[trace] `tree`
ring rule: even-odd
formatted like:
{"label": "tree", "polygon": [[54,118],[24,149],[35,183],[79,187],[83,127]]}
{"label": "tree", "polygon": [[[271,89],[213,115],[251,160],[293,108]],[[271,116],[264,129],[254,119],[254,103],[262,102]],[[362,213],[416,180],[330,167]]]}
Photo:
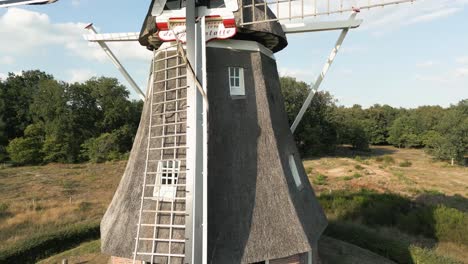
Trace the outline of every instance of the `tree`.
{"label": "tree", "polygon": [[[309,108],[304,115],[301,123],[296,130],[294,135],[299,149],[303,154],[316,154],[333,151],[336,144],[336,131],[332,118],[335,105],[335,99],[327,92],[320,92],[315,95]],[[288,117],[289,123],[292,124],[310,91],[311,87],[306,83],[298,81],[294,78],[290,77],[281,77],[280,80],[282,93],[285,101],[285,107]]]}
{"label": "tree", "polygon": [[11,141],[7,148],[7,151],[11,159],[15,164],[19,165],[23,165],[38,164],[42,162],[43,158],[42,148],[44,139],[44,129],[42,124],[35,124],[33,125],[29,125],[24,132],[24,137],[17,138]]}
{"label": "tree", "polygon": [[448,109],[435,127],[436,131],[433,131],[426,134],[425,141],[430,153],[440,160],[450,160],[453,166],[455,161],[462,163],[465,155],[468,154],[468,101],[463,99],[459,104]]}
{"label": "tree", "polygon": [[121,155],[119,151],[118,136],[114,133],[104,133],[99,136],[100,137],[88,139],[82,146],[82,153],[85,158],[90,161],[96,163],[101,163],[106,161],[120,159]]}
{"label": "tree", "polygon": [[37,70],[32,71],[23,71],[22,74],[17,75],[10,73],[8,77],[0,88],[3,90],[0,92],[1,100],[5,101],[3,119],[5,126],[5,131],[7,139],[9,140],[23,136],[25,130],[28,125],[32,124],[31,112],[29,108],[38,89],[40,82],[44,80],[52,80],[53,76]]}
{"label": "tree", "polygon": [[351,145],[354,149],[361,150],[369,150],[369,138],[366,130],[369,126],[369,120],[365,119],[365,115],[364,111],[360,105],[355,105],[351,108],[347,108],[343,107],[336,108],[335,113],[335,121],[338,133],[338,144],[347,144]]}
{"label": "tree", "polygon": [[393,123],[389,130],[389,135],[388,142],[391,144],[400,148],[403,147],[407,148],[414,147],[422,147],[422,131],[419,120],[413,115],[409,114],[410,115],[403,115],[397,118]]}

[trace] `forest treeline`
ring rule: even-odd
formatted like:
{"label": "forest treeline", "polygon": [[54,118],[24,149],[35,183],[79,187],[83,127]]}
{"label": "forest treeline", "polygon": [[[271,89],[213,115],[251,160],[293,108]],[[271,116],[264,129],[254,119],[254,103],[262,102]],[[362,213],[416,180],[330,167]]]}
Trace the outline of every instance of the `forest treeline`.
{"label": "forest treeline", "polygon": [[[71,163],[91,161],[100,162],[125,158],[131,147],[138,126],[143,105],[141,101],[129,100],[129,91],[115,79],[103,77],[91,79],[83,83],[67,83],[56,80],[52,75],[37,70],[26,71],[21,74],[11,74],[4,80],[0,80],[0,161],[13,163],[19,165],[52,163],[50,162]],[[425,106],[414,109],[393,108],[387,105],[377,105],[364,109],[358,105],[351,107],[338,106],[337,100],[327,92],[319,92],[315,97],[295,135],[300,151],[305,155],[333,154],[339,145],[347,144],[358,150],[368,150],[370,144],[381,145],[391,145],[408,148],[424,148],[436,158],[443,160],[452,160],[462,163],[468,151],[468,100],[463,100],[447,109],[437,106]],[[290,124],[294,119],[306,97],[310,88],[308,84],[289,77],[281,77],[281,83]]]}
{"label": "forest treeline", "polygon": [[112,78],[93,78],[83,83],[70,84],[55,80],[53,76],[40,71],[25,71],[20,75],[10,74],[5,80],[0,82],[0,161],[9,160],[18,165],[31,164],[41,164],[53,162],[70,163],[89,161],[99,162],[114,159],[120,159],[130,150],[139,123],[143,102],[129,100],[129,93],[123,85],[119,84],[117,80]]}
{"label": "forest treeline", "polygon": [[[338,106],[337,101],[330,93],[321,91],[316,94],[309,109],[305,115],[303,121],[296,131],[295,138],[303,155],[333,154],[337,146],[347,144],[358,150],[368,150],[369,145],[391,145],[401,148],[423,148],[437,159],[456,162],[463,164],[464,158],[468,153],[468,99],[462,100],[455,105],[445,108],[438,106],[422,106],[415,109],[396,108],[386,105],[375,105],[364,110],[359,104],[349,107]],[[308,84],[289,77],[281,77],[281,84],[289,120],[292,124],[311,88]]]}

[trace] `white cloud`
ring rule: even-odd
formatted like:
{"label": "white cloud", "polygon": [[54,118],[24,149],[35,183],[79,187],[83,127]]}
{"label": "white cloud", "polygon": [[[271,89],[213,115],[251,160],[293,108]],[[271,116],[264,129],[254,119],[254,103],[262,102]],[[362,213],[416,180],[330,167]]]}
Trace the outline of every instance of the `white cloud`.
{"label": "white cloud", "polygon": [[4,80],[8,77],[7,74],[3,73],[0,73],[0,80]]}
{"label": "white cloud", "polygon": [[296,78],[299,80],[310,81],[317,73],[312,70],[290,68],[282,67],[280,68],[279,69],[279,75],[282,76],[287,76]]}
{"label": "white cloud", "polygon": [[85,69],[73,69],[68,71],[69,78],[69,82],[72,83],[79,82],[83,82],[89,79],[94,76],[94,74],[91,70]]}
{"label": "white cloud", "polygon": [[15,60],[12,56],[2,56],[4,57],[0,57],[0,64],[2,64],[9,65],[14,64]]}
{"label": "white cloud", "polygon": [[416,66],[420,68],[428,68],[433,66],[437,63],[433,61],[428,60],[430,61],[426,61],[418,63]]}
{"label": "white cloud", "polygon": [[458,57],[456,60],[458,63],[463,64],[468,64],[468,56],[460,56],[462,57]]}
{"label": "white cloud", "polygon": [[386,31],[417,23],[424,23],[451,16],[460,12],[468,4],[468,0],[419,0],[411,3],[401,4],[394,6],[389,6],[385,8],[378,9],[378,8],[368,11],[364,9],[359,17],[365,19],[362,27],[365,30],[370,30],[374,31],[375,35],[380,35]]}
{"label": "white cloud", "polygon": [[463,77],[468,76],[468,68],[458,68],[457,70],[456,68],[456,73],[458,77]]}
{"label": "white cloud", "polygon": [[[86,33],[84,29],[87,23],[53,23],[46,14],[15,8],[10,8],[4,15],[0,17],[0,35],[5,36],[0,43],[0,53],[20,55],[36,53],[51,47],[63,47],[69,54],[89,60],[97,60],[101,62],[106,60],[106,55],[97,44],[89,43],[83,39],[82,35]],[[137,42],[126,42],[124,43],[112,43],[109,45],[120,59],[125,59],[143,61],[149,61],[152,54],[140,46]]]}

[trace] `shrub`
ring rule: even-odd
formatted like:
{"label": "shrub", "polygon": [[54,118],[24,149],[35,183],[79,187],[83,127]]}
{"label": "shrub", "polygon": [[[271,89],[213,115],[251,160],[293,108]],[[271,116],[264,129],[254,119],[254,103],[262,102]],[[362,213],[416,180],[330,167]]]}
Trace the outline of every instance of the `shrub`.
{"label": "shrub", "polygon": [[355,169],[359,170],[363,170],[365,168],[358,164],[356,166],[355,164]]}
{"label": "shrub", "polygon": [[86,202],[81,202],[79,205],[78,210],[81,212],[85,212],[90,210],[92,206],[92,203]]}
{"label": "shrub", "polygon": [[468,245],[468,214],[453,208],[450,208],[440,205],[435,208],[433,212],[434,226],[434,230],[436,238],[441,241],[448,241]]}
{"label": "shrub", "polygon": [[325,235],[327,235],[361,247],[388,258],[398,263],[407,263],[411,264],[415,263],[434,264],[460,264],[458,262],[446,257],[441,256],[430,250],[414,246],[407,241],[393,237],[390,237],[383,235],[377,231],[360,225],[344,222],[331,222],[325,231]]}
{"label": "shrub", "polygon": [[399,164],[400,167],[410,167],[412,166],[412,162],[408,161],[410,160],[406,160],[400,163]]}
{"label": "shrub", "polygon": [[83,150],[82,153],[84,157],[92,162],[97,163],[101,163],[106,161],[115,160],[120,157],[118,141],[117,135],[109,133],[105,133],[100,136],[96,138],[92,138],[86,141],[82,146]]}
{"label": "shrub", "polygon": [[43,160],[42,146],[43,142],[43,134],[44,132],[42,127],[39,123],[35,125],[31,125],[26,128],[24,137],[17,138],[12,140],[7,147],[7,151],[12,162],[19,165],[40,164]]}
{"label": "shrub", "polygon": [[357,193],[352,193],[345,191],[334,192],[330,194],[324,194],[319,197],[320,202],[327,214],[337,216],[337,219],[343,221],[356,221],[372,227],[377,226],[385,226],[394,227],[408,234],[419,235],[443,241],[458,243],[468,245],[468,213],[453,208],[449,208],[445,206],[432,206],[414,203],[410,199],[393,194],[379,194],[372,191],[363,190]]}
{"label": "shrub", "polygon": [[386,155],[382,157],[383,162],[387,164],[394,164],[395,162],[394,158],[392,156]]}
{"label": "shrub", "polygon": [[362,175],[358,173],[354,173],[352,177],[356,179],[363,177],[362,176]]}
{"label": "shrub", "polygon": [[0,218],[7,216],[9,213],[9,204],[4,203],[0,203]]}
{"label": "shrub", "polygon": [[75,225],[65,229],[59,230],[53,233],[33,235],[27,240],[15,243],[4,250],[0,252],[0,263],[34,263],[39,260],[74,247],[84,242],[99,238],[100,232],[99,227],[99,223],[88,223],[86,224]]}
{"label": "shrub", "polygon": [[354,178],[351,176],[345,176],[344,178],[343,176],[343,180],[348,181],[352,180]]}
{"label": "shrub", "polygon": [[317,174],[316,178],[317,179],[313,180],[314,184],[319,185],[326,185],[327,183],[328,177],[324,175],[320,174]]}

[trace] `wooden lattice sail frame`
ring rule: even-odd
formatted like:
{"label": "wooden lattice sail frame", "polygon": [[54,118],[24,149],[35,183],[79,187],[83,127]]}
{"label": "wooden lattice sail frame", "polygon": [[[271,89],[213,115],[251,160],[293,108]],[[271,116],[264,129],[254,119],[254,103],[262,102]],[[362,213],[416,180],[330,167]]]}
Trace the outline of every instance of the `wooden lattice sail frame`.
{"label": "wooden lattice sail frame", "polygon": [[[416,0],[267,0],[263,1],[255,0],[244,0],[240,2],[239,11],[242,15],[240,25],[243,26],[268,22],[278,21],[282,24],[293,22],[305,22],[312,18],[318,18],[326,16],[344,14],[355,12],[368,9],[381,8],[385,6],[416,2]],[[273,12],[274,18],[266,15],[269,8]],[[260,10],[262,10],[266,16],[260,16],[254,14]]]}

